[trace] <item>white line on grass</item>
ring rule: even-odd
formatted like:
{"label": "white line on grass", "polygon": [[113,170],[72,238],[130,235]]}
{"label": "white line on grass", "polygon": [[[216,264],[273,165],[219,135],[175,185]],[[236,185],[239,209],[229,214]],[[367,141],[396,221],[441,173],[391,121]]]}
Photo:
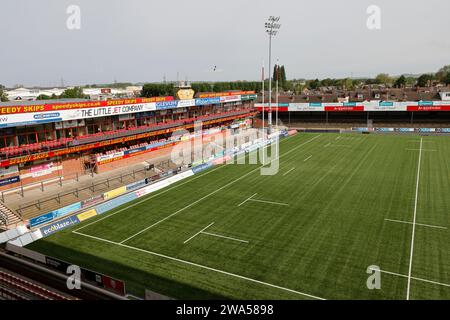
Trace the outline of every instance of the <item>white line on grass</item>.
{"label": "white line on grass", "polygon": [[213,233],[207,232],[201,232],[202,234],[218,237],[227,239],[236,241],[245,243],[249,243],[249,241],[239,239],[231,237],[226,236]]}
{"label": "white line on grass", "polygon": [[329,146],[331,143],[326,143],[328,144],[324,145],[325,148]]}
{"label": "white line on grass", "polygon": [[283,176],[285,176],[294,170],[296,169],[294,168],[296,167],[292,168],[283,174]]}
{"label": "white line on grass", "polygon": [[247,201],[251,201],[258,202],[271,204],[285,206],[289,206],[289,204],[276,202],[264,200],[254,199],[250,199]]}
{"label": "white line on grass", "polygon": [[308,161],[312,156],[311,154],[310,156],[305,159],[304,158],[304,162]]}
{"label": "white line on grass", "polygon": [[[438,150],[432,149],[422,149],[421,151],[435,152]],[[420,151],[420,149],[406,149],[404,150],[411,151]]]}
{"label": "white line on grass", "polygon": [[[433,228],[443,229],[447,229],[447,227],[445,227],[433,225],[418,223],[416,223],[416,225],[421,226]],[[394,222],[408,224],[414,224],[411,222],[398,220],[390,219],[385,219],[383,220]]]}
{"label": "white line on grass", "polygon": [[[425,279],[416,277],[411,277],[411,279],[423,282],[430,283],[442,286],[449,287],[450,287],[450,284],[443,283],[435,281]],[[372,271],[379,271],[382,273],[407,278],[409,278],[408,275],[405,275],[393,272],[383,270],[375,269],[371,268]]]}
{"label": "white line on grass", "polygon": [[238,207],[239,207],[244,204],[252,198],[258,194],[256,193],[254,194],[239,204]]}
{"label": "white line on grass", "polygon": [[[236,179],[219,188],[203,197],[182,208],[166,217],[156,222],[140,231],[133,235],[122,241],[121,240],[121,244],[125,242],[146,231],[156,225],[185,210],[205,199],[211,196],[229,186],[239,181],[253,173],[258,170],[265,166],[263,165],[250,171]],[[307,141],[291,149],[277,158],[270,161],[267,165],[280,158],[289,154],[304,145],[316,139],[322,135],[318,135]]]}
{"label": "white line on grass", "polygon": [[351,148],[353,146],[351,145],[336,144],[332,145],[334,144],[330,145],[332,147],[347,147]]}
{"label": "white line on grass", "polygon": [[173,257],[150,251],[146,250],[120,243],[115,242],[97,237],[81,233],[76,231],[72,231],[72,233],[105,242],[133,250],[138,251],[163,258],[185,264],[201,268],[207,270],[219,273],[248,281],[259,284],[278,289],[288,292],[319,300],[326,300],[323,298],[291,289],[276,285],[265,282],[247,277],[232,273],[210,267],[202,265],[192,262]]}
{"label": "white line on grass", "polygon": [[185,244],[191,240],[204,231],[214,224],[214,222],[212,222],[212,223],[205,227],[201,230],[195,234],[185,241],[183,243]]}
{"label": "white line on grass", "polygon": [[413,254],[414,250],[415,229],[416,223],[417,210],[418,198],[419,185],[420,175],[421,163],[422,151],[423,139],[422,137],[420,141],[419,156],[417,170],[416,188],[415,197],[414,207],[413,222],[412,235],[411,240],[409,266],[408,276],[407,291],[406,299],[409,300],[410,298],[411,279],[412,271]]}

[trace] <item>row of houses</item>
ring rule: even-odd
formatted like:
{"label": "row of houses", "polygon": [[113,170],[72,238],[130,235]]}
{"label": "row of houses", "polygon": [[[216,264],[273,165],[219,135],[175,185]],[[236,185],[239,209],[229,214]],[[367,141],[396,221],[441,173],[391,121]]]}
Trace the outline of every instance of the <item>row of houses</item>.
{"label": "row of houses", "polygon": [[[102,100],[114,98],[128,98],[135,97],[139,96],[143,86],[129,86],[125,88],[83,88],[83,94],[87,96],[90,100]],[[54,88],[27,88],[21,87],[10,90],[5,91],[6,95],[10,101],[17,100],[27,101],[31,101],[35,100],[40,96],[44,95],[49,97],[56,96],[60,96],[65,90],[74,87]]]}
{"label": "row of houses", "polygon": [[[298,95],[291,93],[282,92],[279,96],[279,102],[281,103],[334,102],[359,102],[376,100],[391,101],[450,101],[450,87],[438,88],[394,88],[374,89],[370,88],[350,90],[331,90],[327,91],[319,90],[306,90]],[[272,95],[273,102],[275,102],[276,96]],[[265,95],[266,101],[268,96],[268,91]],[[259,102],[261,99],[261,94],[259,97]]]}

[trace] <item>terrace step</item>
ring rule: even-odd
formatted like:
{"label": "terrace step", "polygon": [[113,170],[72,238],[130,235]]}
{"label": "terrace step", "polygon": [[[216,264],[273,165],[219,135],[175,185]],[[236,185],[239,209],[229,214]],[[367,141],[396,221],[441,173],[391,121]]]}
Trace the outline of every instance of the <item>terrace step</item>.
{"label": "terrace step", "polygon": [[0,224],[4,223],[6,226],[15,224],[21,222],[22,220],[20,216],[7,207],[0,201],[0,214],[2,219],[0,219]]}

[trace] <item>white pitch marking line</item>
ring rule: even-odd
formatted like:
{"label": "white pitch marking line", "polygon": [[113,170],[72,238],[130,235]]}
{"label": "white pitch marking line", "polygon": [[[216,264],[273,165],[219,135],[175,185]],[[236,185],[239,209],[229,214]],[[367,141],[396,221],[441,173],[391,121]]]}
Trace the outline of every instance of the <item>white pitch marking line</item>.
{"label": "white pitch marking line", "polygon": [[182,243],[186,244],[189,241],[191,240],[204,231],[214,224],[214,222],[212,222],[212,223],[205,227],[201,230],[195,234],[185,241]]}
{"label": "white pitch marking line", "polygon": [[255,199],[249,199],[248,201],[260,202],[265,203],[284,206],[289,206],[289,204],[276,202],[263,200]]}
{"label": "white pitch marking line", "polygon": [[422,137],[420,141],[419,156],[417,170],[416,188],[414,208],[413,223],[411,242],[410,258],[409,265],[408,277],[407,290],[407,294],[406,299],[409,300],[410,298],[411,279],[412,271],[413,254],[414,250],[415,229],[416,223],[417,209],[418,199],[419,183],[420,177],[421,161],[422,153],[423,139]]}
{"label": "white pitch marking line", "polygon": [[326,148],[327,147],[332,143],[327,143],[324,147]]}
{"label": "white pitch marking line", "polygon": [[[421,151],[435,152],[438,150],[432,149],[422,149]],[[420,149],[405,149],[408,151],[420,151]]]}
{"label": "white pitch marking line", "polygon": [[[121,242],[121,244],[148,230],[156,225],[185,210],[205,199],[213,195],[227,187],[237,182],[265,166],[266,165],[261,166],[256,168],[217,189],[197,200],[164,218],[147,227],[126,239]],[[270,164],[274,161],[278,160],[294,151],[308,143],[320,137],[320,134],[310,139],[303,143],[293,148],[281,155],[277,158],[270,161],[268,164]],[[224,166],[218,167],[220,168]],[[144,201],[148,199],[144,199]]]}
{"label": "white pitch marking line", "polygon": [[201,268],[207,270],[223,274],[255,283],[278,289],[292,293],[304,296],[315,299],[322,300],[326,300],[320,297],[308,294],[302,292],[287,288],[265,282],[247,277],[217,269],[192,262],[150,251],[115,242],[97,237],[81,233],[76,231],[72,231],[72,233],[105,242],[133,250],[138,251],[163,258],[185,264]]}
{"label": "white pitch marking line", "polygon": [[[426,227],[442,229],[447,229],[447,227],[445,227],[433,225],[418,223],[415,224],[417,225]],[[411,222],[398,220],[390,219],[383,219],[387,221],[402,223],[407,224],[414,224]]]}
{"label": "white pitch marking line", "polygon": [[305,159],[304,158],[304,162],[308,161],[312,156],[311,154],[310,156]]}
{"label": "white pitch marking line", "polygon": [[238,207],[239,207],[244,204],[252,198],[258,194],[256,193],[254,194],[248,198],[238,205]]}
{"label": "white pitch marking line", "polygon": [[294,168],[296,167],[292,168],[283,174],[283,176],[285,176],[294,170],[296,169]]}
{"label": "white pitch marking line", "polygon": [[[442,286],[449,287],[450,287],[450,284],[443,283],[435,281],[425,279],[416,277],[411,277],[411,279],[423,282],[430,283]],[[388,271],[375,269],[371,268],[372,271],[379,271],[382,273],[407,278],[409,277],[406,275],[401,274]]]}
{"label": "white pitch marking line", "polygon": [[202,232],[200,233],[204,234],[217,237],[223,238],[236,241],[245,243],[249,243],[249,241],[239,239],[231,237],[221,235],[213,233],[207,232]]}
{"label": "white pitch marking line", "polygon": [[339,140],[340,138],[340,136],[337,136],[335,139],[335,140]]}
{"label": "white pitch marking line", "polygon": [[335,145],[331,145],[331,147],[353,147],[351,145],[347,145],[337,144],[333,144]]}

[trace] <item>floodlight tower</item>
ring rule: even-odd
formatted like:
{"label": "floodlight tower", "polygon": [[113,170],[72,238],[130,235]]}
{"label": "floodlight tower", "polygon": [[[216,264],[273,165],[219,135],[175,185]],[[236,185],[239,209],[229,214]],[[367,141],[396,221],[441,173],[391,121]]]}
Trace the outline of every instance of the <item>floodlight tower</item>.
{"label": "floodlight tower", "polygon": [[272,79],[271,60],[272,38],[272,37],[276,36],[277,33],[281,26],[282,25],[278,23],[280,19],[280,17],[270,16],[265,24],[265,28],[267,33],[269,36],[269,99],[268,126],[269,133],[271,132],[272,126]]}

